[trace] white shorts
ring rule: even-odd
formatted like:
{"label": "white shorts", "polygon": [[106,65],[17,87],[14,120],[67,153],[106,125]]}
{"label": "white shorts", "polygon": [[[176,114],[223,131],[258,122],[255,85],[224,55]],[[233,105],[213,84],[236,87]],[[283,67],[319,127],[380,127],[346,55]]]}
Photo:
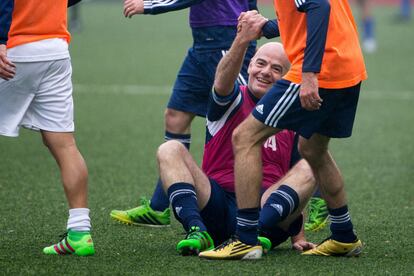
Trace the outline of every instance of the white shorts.
{"label": "white shorts", "polygon": [[15,62],[16,66],[16,74],[14,78],[8,81],[0,78],[0,135],[15,137],[19,135],[19,126],[35,130],[42,130],[54,132],[74,132],[73,113],[72,84],[71,79],[72,71],[70,59],[66,59],[36,62]]}

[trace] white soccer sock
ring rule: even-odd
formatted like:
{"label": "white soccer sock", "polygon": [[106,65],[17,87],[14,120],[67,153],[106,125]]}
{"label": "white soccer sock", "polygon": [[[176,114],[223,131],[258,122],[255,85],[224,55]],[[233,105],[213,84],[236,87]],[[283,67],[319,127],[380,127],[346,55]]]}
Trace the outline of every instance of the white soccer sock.
{"label": "white soccer sock", "polygon": [[91,225],[89,215],[90,210],[87,208],[75,208],[69,210],[69,216],[67,226],[68,231],[69,229],[75,231],[90,231],[91,227]]}

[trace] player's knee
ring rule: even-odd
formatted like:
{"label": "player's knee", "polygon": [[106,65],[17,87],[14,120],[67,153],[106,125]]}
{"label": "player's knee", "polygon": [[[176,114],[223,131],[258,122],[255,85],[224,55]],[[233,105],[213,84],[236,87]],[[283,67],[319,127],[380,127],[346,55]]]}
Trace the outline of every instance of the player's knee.
{"label": "player's knee", "polygon": [[308,161],[314,163],[319,159],[326,153],[327,153],[327,148],[323,147],[318,147],[314,146],[307,142],[300,141],[298,144],[298,149],[301,156]]}
{"label": "player's knee", "polygon": [[298,171],[300,171],[300,175],[302,178],[301,183],[313,185],[315,185],[316,180],[315,179],[313,172],[309,164],[306,160],[300,160],[295,166]]}
{"label": "player's knee", "polygon": [[183,151],[187,151],[183,144],[178,141],[174,140],[170,140],[160,145],[157,151],[157,159],[159,163],[170,162],[174,162],[174,160],[176,160],[182,155]]}
{"label": "player's knee", "polygon": [[165,127],[166,130],[170,132],[179,134],[188,132],[192,120],[192,116],[188,113],[183,112],[172,109],[167,108],[164,113]]}
{"label": "player's knee", "polygon": [[249,145],[249,141],[248,137],[249,137],[243,129],[243,128],[238,127],[233,131],[232,136],[232,142],[234,153],[236,153],[244,149],[245,148]]}

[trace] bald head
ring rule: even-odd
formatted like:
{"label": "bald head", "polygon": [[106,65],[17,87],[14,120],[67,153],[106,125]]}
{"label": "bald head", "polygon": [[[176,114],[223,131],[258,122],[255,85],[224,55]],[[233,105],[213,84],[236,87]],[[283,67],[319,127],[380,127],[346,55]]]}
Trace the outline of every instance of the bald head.
{"label": "bald head", "polygon": [[252,61],[256,58],[260,57],[265,55],[270,57],[273,60],[277,60],[280,65],[282,66],[283,70],[282,75],[286,74],[290,67],[290,63],[286,54],[284,48],[282,44],[278,42],[269,42],[259,47],[254,56],[252,59]]}
{"label": "bald head", "polygon": [[273,85],[277,81],[283,77],[288,71],[290,67],[290,63],[281,43],[275,42],[271,42],[265,44],[259,48],[254,56],[251,60],[248,71],[249,77],[248,85],[249,89],[256,97],[261,98]]}

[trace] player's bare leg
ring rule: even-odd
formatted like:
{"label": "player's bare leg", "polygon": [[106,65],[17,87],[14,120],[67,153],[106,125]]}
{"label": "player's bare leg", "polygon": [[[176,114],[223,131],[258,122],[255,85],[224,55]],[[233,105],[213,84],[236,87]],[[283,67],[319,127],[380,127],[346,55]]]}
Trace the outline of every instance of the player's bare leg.
{"label": "player's bare leg", "polygon": [[62,182],[68,202],[70,208],[87,208],[87,193],[88,173],[86,164],[76,145],[74,137],[72,133],[62,133],[42,131],[42,135],[44,143],[49,149],[56,161],[60,169]]}
{"label": "player's bare leg", "polygon": [[247,119],[234,130],[232,139],[233,145],[233,149],[235,156],[235,185],[237,197],[237,205],[239,209],[252,208],[258,208],[260,203],[260,193],[262,178],[262,172],[261,149],[265,140],[272,135],[278,132],[278,129],[265,126],[251,115]]}
{"label": "player's bare leg", "polygon": [[167,191],[169,187],[175,183],[182,182],[192,184],[195,188],[197,195],[198,204],[200,209],[203,209],[206,205],[210,197],[211,189],[209,180],[207,177],[199,167],[187,149],[178,141],[168,141],[160,146],[157,153],[157,158],[159,166],[160,176],[165,190]]}
{"label": "player's bare leg", "polygon": [[358,256],[362,250],[362,242],[358,240],[353,231],[353,227],[346,202],[346,198],[343,179],[338,167],[328,150],[328,146],[330,138],[319,134],[315,134],[308,140],[301,137],[299,140],[299,150],[302,156],[309,162],[321,191],[322,195],[327,202],[328,207],[331,220],[331,237],[320,244],[314,249],[304,252],[305,255],[314,255],[329,256],[333,255],[354,256]]}
{"label": "player's bare leg", "polygon": [[330,138],[315,133],[308,141],[300,136],[299,143],[299,149],[301,156],[307,160],[311,166],[320,189],[323,196],[327,202],[328,205],[331,209],[340,207],[346,205],[346,199],[343,178],[334,160],[328,150],[328,146]]}
{"label": "player's bare leg", "polygon": [[182,143],[173,140],[160,145],[157,155],[161,180],[177,219],[181,222],[184,228],[187,232],[186,238],[177,244],[177,251],[183,255],[196,255],[200,252],[214,248],[214,243],[207,231],[199,211],[206,206],[210,197],[211,191],[210,181],[198,166],[188,151]]}
{"label": "player's bare leg", "polygon": [[62,133],[42,131],[42,136],[44,143],[48,148],[57,162],[61,173],[61,177],[66,197],[70,208],[67,226],[67,232],[61,241],[56,244],[44,248],[43,252],[48,255],[76,254],[82,256],[92,255],[95,253],[94,246],[90,233],[91,223],[90,225],[89,210],[87,206],[88,173],[86,164],[76,145],[73,133]]}

